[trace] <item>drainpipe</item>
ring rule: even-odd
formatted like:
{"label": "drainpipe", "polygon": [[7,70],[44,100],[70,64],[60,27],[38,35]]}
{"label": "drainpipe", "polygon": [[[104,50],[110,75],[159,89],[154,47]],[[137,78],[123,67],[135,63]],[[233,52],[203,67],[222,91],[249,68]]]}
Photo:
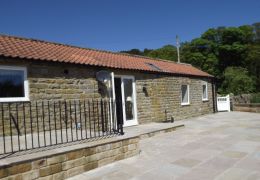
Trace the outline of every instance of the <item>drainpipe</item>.
{"label": "drainpipe", "polygon": [[216,107],[216,88],[215,90],[216,86],[215,87],[216,84],[214,78],[211,79],[212,89],[212,93],[213,107],[213,112],[216,113],[217,112]]}

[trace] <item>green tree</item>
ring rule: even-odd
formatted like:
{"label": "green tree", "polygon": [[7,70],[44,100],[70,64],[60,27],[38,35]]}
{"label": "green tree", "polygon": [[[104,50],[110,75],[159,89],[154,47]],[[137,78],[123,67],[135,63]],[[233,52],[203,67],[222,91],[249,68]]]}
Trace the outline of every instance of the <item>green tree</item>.
{"label": "green tree", "polygon": [[245,60],[248,54],[248,44],[253,42],[253,28],[250,26],[240,26],[242,27],[235,28],[233,27],[224,29],[222,32],[222,42],[218,47],[218,54],[220,72],[227,68],[225,67],[234,66],[239,66],[244,67],[246,64]]}
{"label": "green tree", "polygon": [[149,53],[153,51],[153,49],[149,49],[145,48],[143,52],[144,56],[148,56]]}
{"label": "green tree", "polygon": [[256,86],[256,91],[259,92],[260,92],[260,45],[254,44],[255,45],[250,45],[248,49],[249,50],[248,55],[246,59],[246,62],[247,66],[246,66],[248,70],[250,75],[254,78]]}
{"label": "green tree", "polygon": [[149,53],[153,51],[153,49],[149,49],[145,48],[143,51],[138,49],[133,49],[125,51],[119,51],[122,53],[126,53],[135,55],[148,56]]}
{"label": "green tree", "polygon": [[130,49],[132,50],[124,51],[120,51],[121,53],[125,53],[137,55],[143,55],[143,52],[141,50],[137,49]]}
{"label": "green tree", "polygon": [[217,44],[223,43],[222,42],[222,36],[223,32],[225,29],[225,27],[217,27],[219,28],[214,29],[216,28],[211,28],[204,32],[201,36],[202,39],[206,39]]}
{"label": "green tree", "polygon": [[250,44],[254,42],[255,40],[255,36],[256,38],[254,31],[254,27],[249,25],[243,25],[245,26],[241,26],[238,28],[242,31],[243,35],[243,42],[247,44],[250,43]]}
{"label": "green tree", "polygon": [[217,70],[218,60],[215,51],[216,47],[215,43],[206,39],[201,38],[197,38],[188,43],[183,44],[181,48],[181,59],[182,61],[193,65],[194,66],[215,76],[218,76],[219,72]]}
{"label": "green tree", "polygon": [[223,44],[218,46],[218,56],[217,54],[219,61],[219,70],[222,71],[226,69],[227,67],[232,66],[242,66],[242,68],[245,64],[245,59],[248,53],[248,46],[243,44],[240,44],[239,42],[235,42],[231,44]]}
{"label": "green tree", "polygon": [[168,45],[164,46],[162,48],[156,49],[152,51],[151,51],[146,55],[153,58],[167,59],[166,60],[176,61],[177,57],[177,51],[175,46],[171,45]]}
{"label": "green tree", "polygon": [[238,67],[227,67],[224,73],[224,79],[220,92],[225,93],[232,93],[236,95],[244,93],[250,93],[254,91],[254,82],[252,78],[248,75],[248,71],[244,68]]}
{"label": "green tree", "polygon": [[255,23],[252,25],[254,33],[254,41],[258,43],[260,43],[260,22],[256,22],[258,23]]}
{"label": "green tree", "polygon": [[217,78],[217,86],[220,87],[224,80],[224,70],[228,67],[232,66],[237,67],[246,67],[247,64],[246,59],[249,53],[249,46],[254,40],[254,34],[253,27],[245,25],[240,27],[225,27],[211,28],[202,34],[200,38],[196,38],[189,43],[185,43],[182,48],[182,56],[184,61],[193,65],[213,75]]}

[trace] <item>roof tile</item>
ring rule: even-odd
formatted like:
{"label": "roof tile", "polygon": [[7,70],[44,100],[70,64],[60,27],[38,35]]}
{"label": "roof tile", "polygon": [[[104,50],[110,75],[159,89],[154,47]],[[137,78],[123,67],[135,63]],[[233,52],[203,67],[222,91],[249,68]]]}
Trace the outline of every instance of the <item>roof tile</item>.
{"label": "roof tile", "polygon": [[[53,61],[64,62],[78,64],[84,64],[88,65],[99,66],[122,69],[135,70],[175,74],[190,75],[197,76],[212,77],[211,75],[196,68],[190,65],[186,64],[177,63],[170,61],[154,59],[151,58],[133,55],[96,50],[55,43],[38,40],[17,37],[4,35],[0,35],[0,55],[7,57],[14,57],[31,59],[36,60],[40,60]],[[146,64],[152,64],[158,67],[159,69],[154,68]]]}

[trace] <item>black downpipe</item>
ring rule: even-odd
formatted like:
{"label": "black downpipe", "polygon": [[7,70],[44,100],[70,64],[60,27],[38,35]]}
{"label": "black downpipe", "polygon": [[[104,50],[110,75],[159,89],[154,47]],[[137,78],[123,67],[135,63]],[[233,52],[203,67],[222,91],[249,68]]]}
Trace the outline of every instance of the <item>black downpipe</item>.
{"label": "black downpipe", "polygon": [[216,105],[216,88],[215,90],[216,86],[214,85],[216,85],[215,81],[212,77],[211,85],[212,83],[212,93],[213,107],[213,112],[216,113],[217,112]]}

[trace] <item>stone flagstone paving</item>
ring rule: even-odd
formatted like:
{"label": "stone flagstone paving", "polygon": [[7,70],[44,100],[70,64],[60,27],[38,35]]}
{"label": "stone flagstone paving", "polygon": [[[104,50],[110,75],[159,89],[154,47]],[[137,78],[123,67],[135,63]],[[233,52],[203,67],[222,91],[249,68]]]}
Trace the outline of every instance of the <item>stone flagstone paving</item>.
{"label": "stone flagstone paving", "polygon": [[140,146],[141,150],[140,155],[105,166],[79,175],[69,179],[71,180],[83,179],[94,180],[123,180],[127,179],[136,180],[176,180],[209,180],[213,179],[218,180],[260,180],[260,114],[239,112],[231,112],[229,113],[218,113],[190,119],[184,121],[185,128],[169,133],[163,134],[150,138],[142,140]]}

